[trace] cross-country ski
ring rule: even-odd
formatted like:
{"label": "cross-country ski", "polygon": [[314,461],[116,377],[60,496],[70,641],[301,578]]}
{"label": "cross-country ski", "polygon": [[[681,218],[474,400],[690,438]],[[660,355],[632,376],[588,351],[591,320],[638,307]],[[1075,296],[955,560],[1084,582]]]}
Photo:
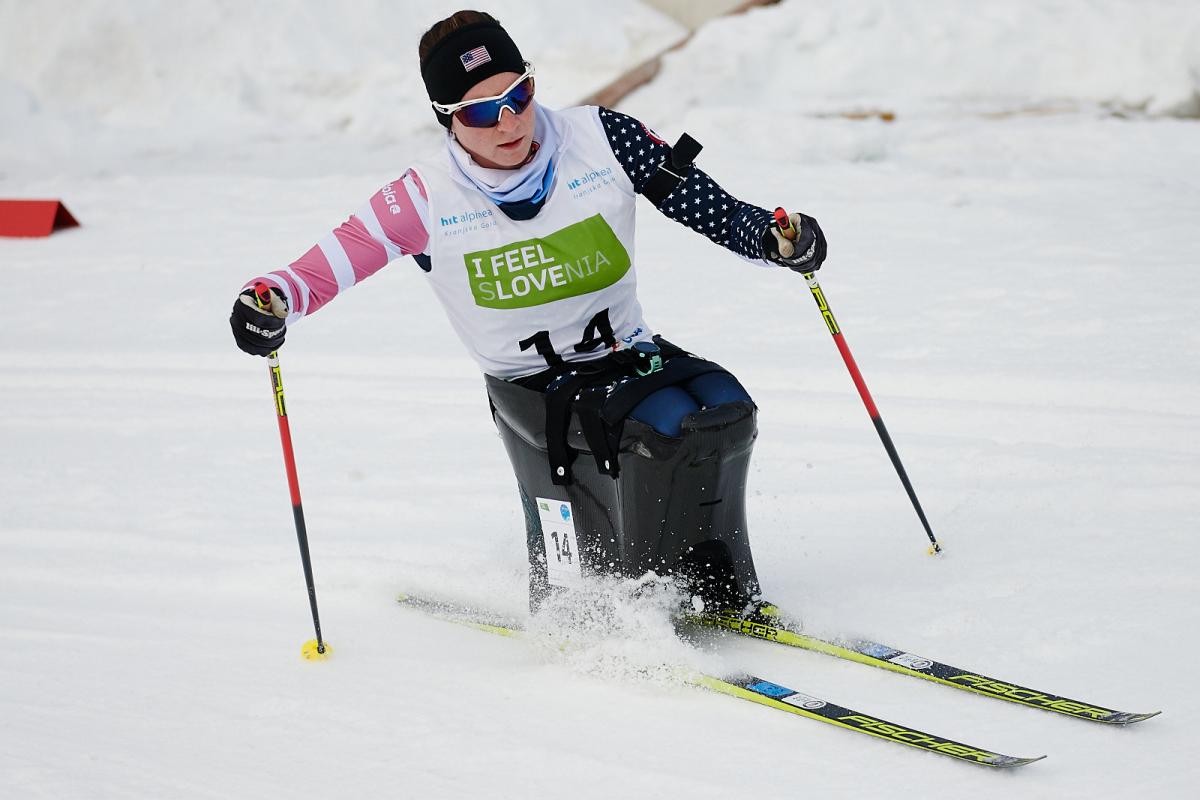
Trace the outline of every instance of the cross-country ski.
{"label": "cross-country ski", "polygon": [[[691,685],[880,739],[939,754],[970,763],[995,768],[1009,768],[1022,766],[1041,760],[1046,756],[1024,758],[1005,755],[894,723],[824,700],[749,674],[715,676],[680,667],[677,671],[678,681]],[[451,622],[486,632],[511,637],[520,637],[525,632],[520,622],[477,612],[458,605],[402,594],[397,599],[401,605],[421,610]]]}

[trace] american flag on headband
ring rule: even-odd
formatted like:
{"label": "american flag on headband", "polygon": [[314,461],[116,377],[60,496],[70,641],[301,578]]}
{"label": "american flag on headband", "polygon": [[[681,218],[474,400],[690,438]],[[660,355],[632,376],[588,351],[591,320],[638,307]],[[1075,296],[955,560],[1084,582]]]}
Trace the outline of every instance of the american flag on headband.
{"label": "american flag on headband", "polygon": [[483,64],[490,62],[492,59],[485,46],[480,46],[460,55],[460,59],[466,71],[470,71]]}

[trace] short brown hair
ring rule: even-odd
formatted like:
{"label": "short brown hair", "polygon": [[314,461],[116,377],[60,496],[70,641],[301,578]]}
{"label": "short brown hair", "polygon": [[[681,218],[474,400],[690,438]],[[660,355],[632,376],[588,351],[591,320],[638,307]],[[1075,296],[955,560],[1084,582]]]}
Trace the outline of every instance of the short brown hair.
{"label": "short brown hair", "polygon": [[419,62],[423,64],[436,45],[456,30],[471,24],[485,22],[499,24],[498,20],[488,13],[471,10],[461,10],[436,23],[421,37],[418,48]]}

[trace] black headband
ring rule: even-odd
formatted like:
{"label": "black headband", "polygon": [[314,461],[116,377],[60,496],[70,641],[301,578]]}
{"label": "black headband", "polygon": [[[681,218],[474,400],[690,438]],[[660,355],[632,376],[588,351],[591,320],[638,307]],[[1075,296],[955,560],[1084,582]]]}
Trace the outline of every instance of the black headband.
{"label": "black headband", "polygon": [[[467,25],[452,32],[438,43],[421,64],[421,72],[430,100],[447,105],[459,102],[474,85],[497,74],[508,72],[523,73],[526,65],[514,41],[499,24],[485,21]],[[450,128],[451,117],[433,109],[441,125]]]}

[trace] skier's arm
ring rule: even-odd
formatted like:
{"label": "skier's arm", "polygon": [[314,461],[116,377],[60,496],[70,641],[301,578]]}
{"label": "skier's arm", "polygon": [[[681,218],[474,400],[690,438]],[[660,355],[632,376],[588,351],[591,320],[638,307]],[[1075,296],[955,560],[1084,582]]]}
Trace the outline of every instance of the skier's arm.
{"label": "skier's arm", "polygon": [[[344,223],[324,237],[302,256],[281,269],[254,278],[246,283],[231,315],[231,325],[236,343],[246,353],[265,355],[282,344],[287,325],[316,311],[342,292],[373,274],[398,256],[424,254],[428,246],[426,190],[415,173],[408,170],[401,179],[384,186]],[[254,301],[254,286],[259,283],[267,284],[275,298],[269,309],[260,309]]]}
{"label": "skier's arm", "polygon": [[[744,202],[730,195],[714,179],[693,165],[678,186],[655,206],[666,216],[696,231],[747,260],[762,265],[780,263],[774,248],[768,247],[764,237],[772,239],[773,216],[771,211]],[[599,119],[615,155],[640,195],[660,165],[669,158],[670,146],[641,122],[624,114],[600,106]]]}
{"label": "skier's arm", "polygon": [[343,291],[372,275],[396,257],[424,253],[428,246],[427,220],[427,198],[424,186],[413,172],[409,171],[399,180],[384,186],[344,223],[323,238],[303,255],[284,268],[246,282],[247,289],[260,281],[279,289],[289,304],[288,324],[319,309]]}

